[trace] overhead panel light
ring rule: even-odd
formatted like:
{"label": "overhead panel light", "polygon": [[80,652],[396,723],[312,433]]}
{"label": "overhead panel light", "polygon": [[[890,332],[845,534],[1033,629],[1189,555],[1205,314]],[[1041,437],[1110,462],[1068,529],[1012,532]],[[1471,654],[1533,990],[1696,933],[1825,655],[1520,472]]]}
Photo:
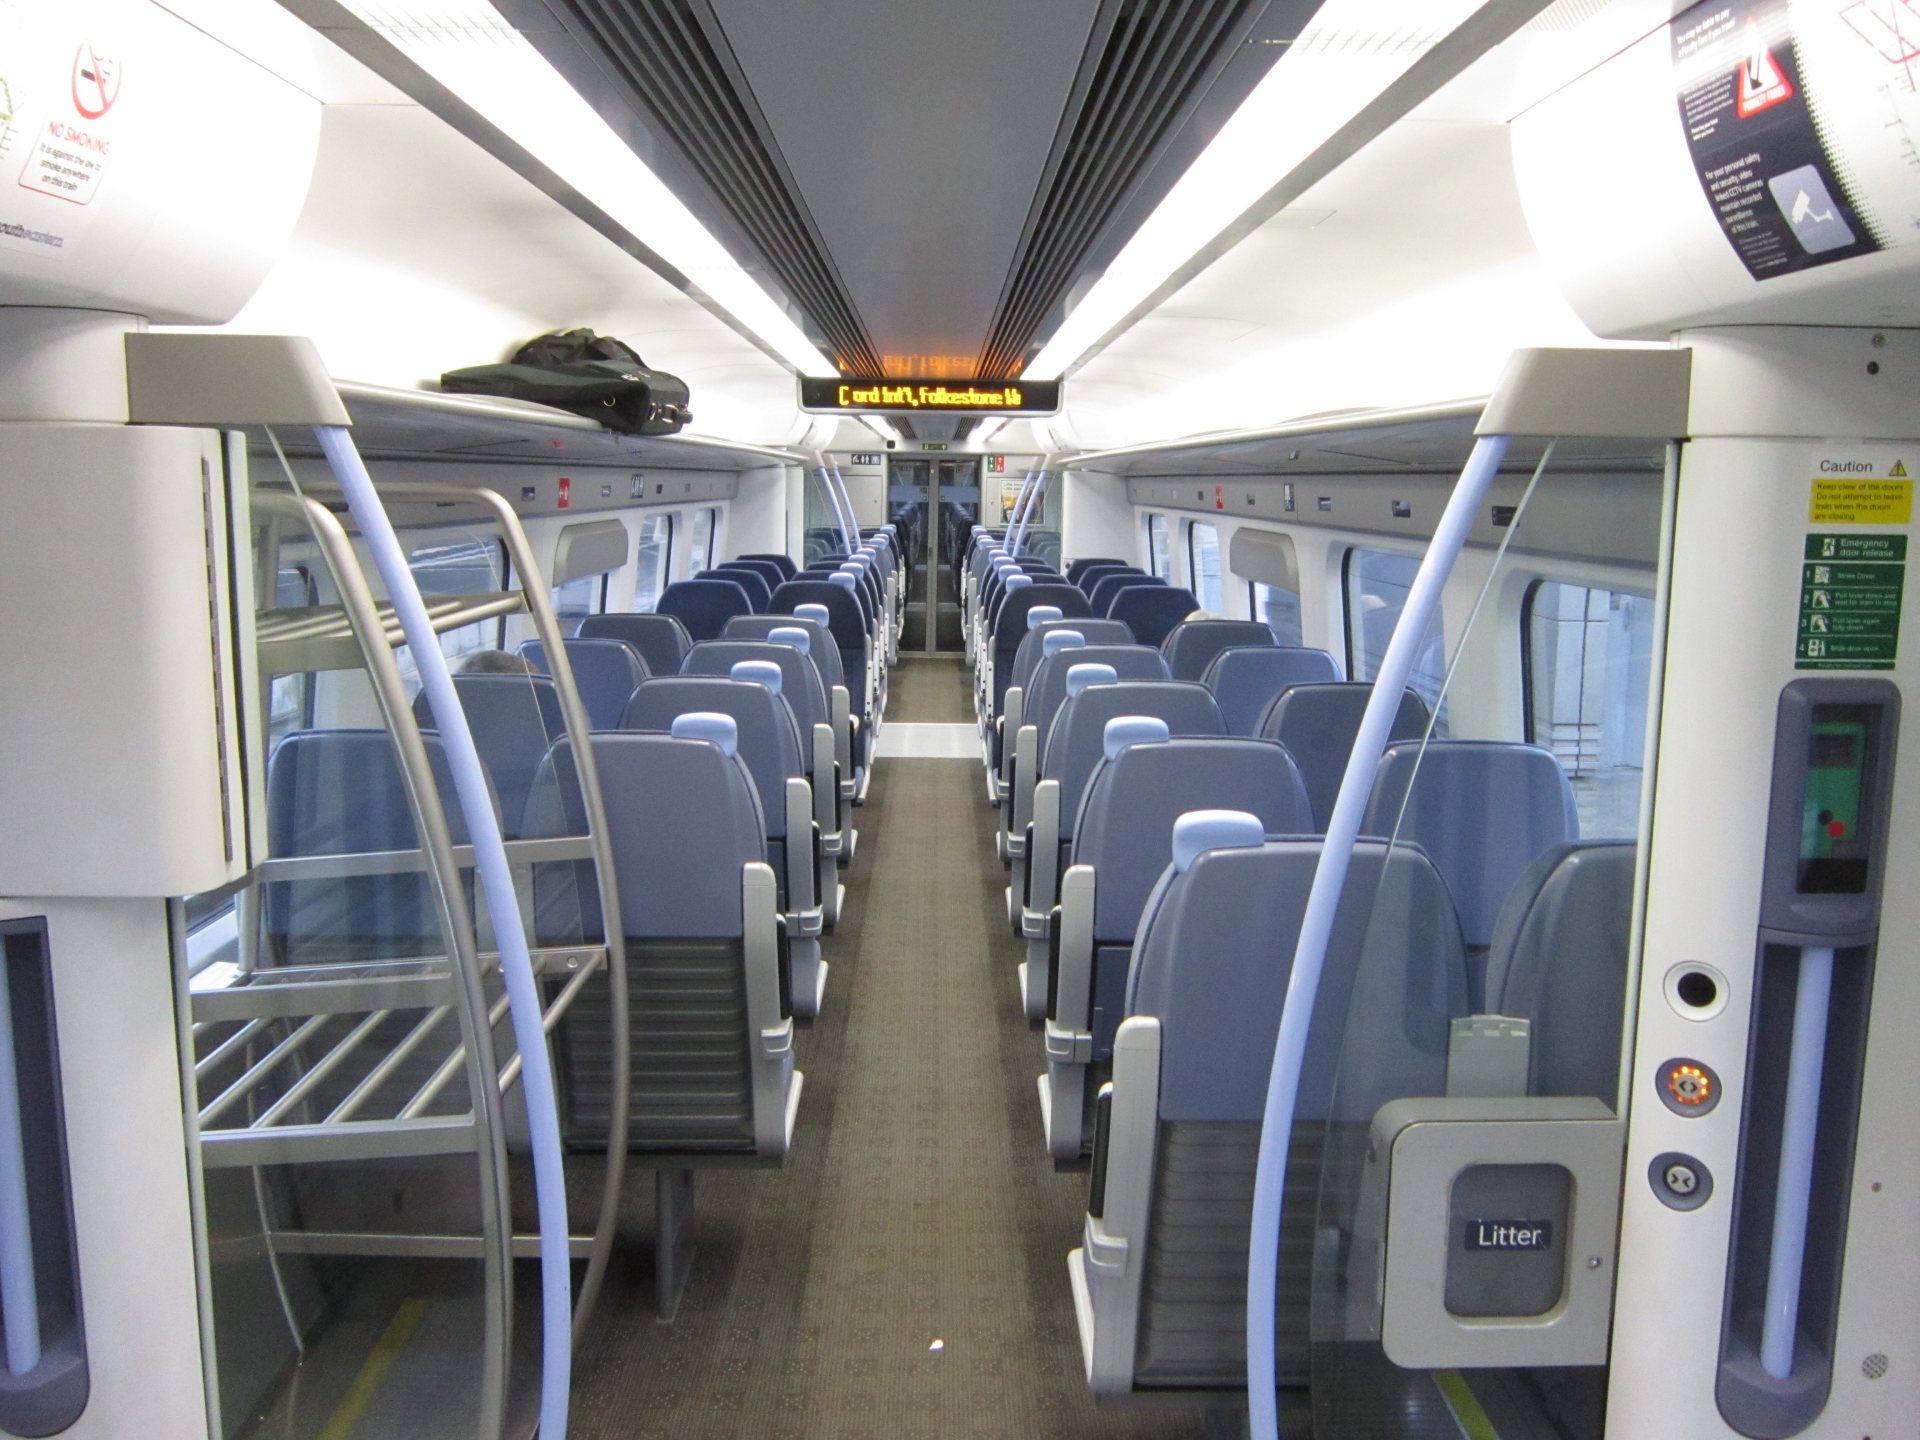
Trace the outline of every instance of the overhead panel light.
{"label": "overhead panel light", "polygon": [[894,444],[902,443],[903,438],[897,429],[886,419],[877,415],[863,414],[858,419],[883,440]]}
{"label": "overhead panel light", "polygon": [[1293,42],[1152,213],[1022,373],[1023,380],[1058,379],[1159,288],[1481,6],[1484,0],[1326,0],[1301,36]]}
{"label": "overhead panel light", "polygon": [[421,69],[681,273],[715,303],[802,374],[833,374],[836,369],[778,304],[597,113],[510,23],[484,0],[421,0],[383,4],[373,0],[343,0],[345,7]]}

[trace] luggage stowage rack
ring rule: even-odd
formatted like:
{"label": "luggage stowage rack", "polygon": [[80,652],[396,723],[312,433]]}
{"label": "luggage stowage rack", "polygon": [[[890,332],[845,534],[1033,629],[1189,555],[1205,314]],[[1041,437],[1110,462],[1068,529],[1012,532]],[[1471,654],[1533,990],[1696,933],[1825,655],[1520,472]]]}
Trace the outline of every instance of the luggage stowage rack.
{"label": "luggage stowage rack", "polygon": [[[505,1099],[520,1081],[521,1057],[499,1052],[509,1010],[497,951],[485,948],[470,900],[473,848],[456,844],[395,653],[405,643],[392,607],[378,599],[325,483],[297,487],[255,487],[249,497],[254,521],[272,535],[305,532],[313,541],[342,603],[265,611],[255,627],[261,685],[274,675],[365,668],[397,761],[418,849],[266,858],[234,888],[239,957],[231,973],[188,989],[193,1049],[188,1121],[203,1171],[288,1165],[471,1155],[476,1165],[478,1233],[318,1230],[275,1224],[263,1199],[260,1218],[269,1264],[291,1254],[480,1260],[483,1268],[479,1435],[496,1440],[506,1423],[514,1257],[537,1254],[537,1236],[514,1234],[510,1220]],[[577,1338],[590,1317],[606,1269],[624,1177],[629,1027],[626,966],[608,826],[590,745],[572,750],[586,823],[585,835],[506,842],[517,876],[538,863],[588,863],[596,875],[601,939],[531,948],[543,999],[542,1028],[549,1036],[597,975],[607,984],[614,1107],[594,1224],[568,1242],[585,1265],[572,1317]],[[445,948],[433,953],[317,960],[271,954],[263,939],[266,886],[424,874]],[[487,619],[525,614],[542,643],[567,734],[591,733],[550,595],[518,517],[504,499],[488,490],[450,485],[382,485],[388,500],[477,507],[498,532],[521,590],[429,599],[436,634]]]}

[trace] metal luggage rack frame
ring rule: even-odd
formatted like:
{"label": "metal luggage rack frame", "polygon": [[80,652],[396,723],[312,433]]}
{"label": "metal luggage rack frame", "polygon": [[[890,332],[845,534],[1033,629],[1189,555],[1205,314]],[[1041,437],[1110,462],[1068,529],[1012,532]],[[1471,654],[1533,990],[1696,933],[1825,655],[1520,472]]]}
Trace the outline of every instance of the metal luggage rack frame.
{"label": "metal luggage rack frame", "polygon": [[[464,879],[474,868],[473,847],[455,844],[394,652],[405,643],[391,605],[379,600],[331,501],[340,493],[331,483],[302,482],[296,489],[255,485],[248,496],[254,519],[310,532],[342,603],[263,612],[255,624],[260,676],[365,667],[395,750],[419,849],[266,859],[235,887],[241,965],[230,984],[188,990],[191,1034],[211,1047],[192,1061],[188,1128],[203,1169],[472,1154],[479,1170],[479,1234],[307,1231],[267,1225],[269,1264],[286,1254],[480,1259],[484,1269],[479,1435],[499,1438],[507,1418],[513,1258],[537,1254],[537,1237],[511,1232],[503,1098],[521,1078],[521,1056],[497,1057],[493,1036],[509,1010],[496,951],[482,949]],[[570,1251],[587,1262],[572,1314],[576,1340],[589,1322],[610,1254],[625,1172],[629,1057],[627,973],[608,825],[590,744],[573,749],[587,834],[506,843],[514,870],[540,863],[589,862],[596,871],[602,941],[532,949],[544,993],[542,1028],[549,1036],[595,975],[607,976],[613,1071],[605,1174],[592,1230],[569,1236]],[[285,965],[259,963],[263,885],[408,874],[427,875],[446,947],[445,954]],[[436,634],[484,619],[525,613],[542,643],[568,735],[592,733],[540,568],[512,506],[491,491],[451,484],[383,484],[386,498],[478,507],[499,531],[522,589],[429,600]],[[436,1059],[424,1082],[398,1080],[405,1066]],[[349,1087],[316,1119],[313,1114],[328,1083]],[[238,1065],[238,1072],[202,1098],[201,1086]]]}

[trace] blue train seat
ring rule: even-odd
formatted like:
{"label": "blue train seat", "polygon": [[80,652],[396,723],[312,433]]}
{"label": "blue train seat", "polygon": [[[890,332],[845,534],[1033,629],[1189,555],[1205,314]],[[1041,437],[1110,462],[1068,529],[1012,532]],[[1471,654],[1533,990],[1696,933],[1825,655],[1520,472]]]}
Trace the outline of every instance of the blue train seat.
{"label": "blue train seat", "polygon": [[[629,694],[651,673],[638,652],[621,640],[575,636],[565,640],[567,658],[590,723],[595,729],[615,729]],[[543,642],[529,639],[520,645],[518,652],[539,674],[549,673]]]}
{"label": "blue train seat", "polygon": [[652,675],[677,674],[693,641],[678,617],[653,613],[609,613],[590,615],[583,619],[577,632],[579,638],[615,639],[623,641],[637,651]]}
{"label": "blue train seat", "polygon": [[1341,679],[1338,668],[1329,652],[1314,648],[1263,645],[1230,647],[1219,652],[1208,666],[1201,680],[1215,695],[1231,735],[1258,735],[1261,718],[1275,697],[1294,684],[1337,683]]}

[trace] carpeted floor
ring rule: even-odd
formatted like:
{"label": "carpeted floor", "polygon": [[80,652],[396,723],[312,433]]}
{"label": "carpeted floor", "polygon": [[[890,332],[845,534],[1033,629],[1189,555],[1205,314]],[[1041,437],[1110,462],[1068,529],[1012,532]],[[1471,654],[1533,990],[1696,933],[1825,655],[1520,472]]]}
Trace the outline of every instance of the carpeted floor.
{"label": "carpeted floor", "polygon": [[[628,1222],[592,1336],[577,1360],[573,1433],[580,1440],[916,1440],[916,1436],[1199,1437],[1201,1418],[1192,1412],[1100,1412],[1085,1389],[1064,1255],[1078,1241],[1086,1177],[1055,1172],[1041,1149],[1034,1077],[1042,1067],[1039,1041],[1019,1011],[1014,985],[1018,948],[1003,919],[1003,883],[976,761],[886,760],[857,819],[862,836],[840,932],[829,938],[827,1011],[798,1042],[806,1082],[794,1153],[781,1171],[708,1172],[698,1180],[697,1257],[685,1304],[671,1326],[652,1319],[650,1175],[636,1171]],[[955,721],[971,715],[961,663],[910,661],[895,670],[890,720]]]}

